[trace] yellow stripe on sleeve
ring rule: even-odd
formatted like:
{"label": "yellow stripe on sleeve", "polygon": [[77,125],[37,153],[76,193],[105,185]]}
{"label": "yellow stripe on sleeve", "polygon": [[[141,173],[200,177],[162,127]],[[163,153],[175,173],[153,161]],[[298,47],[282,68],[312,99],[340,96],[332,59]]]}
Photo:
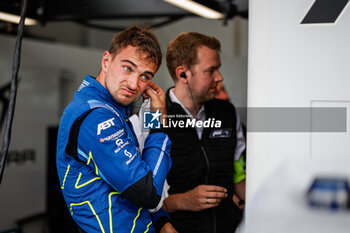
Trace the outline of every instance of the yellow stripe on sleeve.
{"label": "yellow stripe on sleeve", "polygon": [[70,168],[70,164],[68,164],[66,172],[64,178],[63,183],[61,187],[61,189],[64,189],[65,182]]}

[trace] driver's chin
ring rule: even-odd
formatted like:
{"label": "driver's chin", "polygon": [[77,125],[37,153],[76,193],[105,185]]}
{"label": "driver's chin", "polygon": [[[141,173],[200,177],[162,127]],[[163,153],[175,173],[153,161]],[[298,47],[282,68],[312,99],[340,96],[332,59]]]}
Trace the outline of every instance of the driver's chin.
{"label": "driver's chin", "polygon": [[136,98],[137,97],[132,98],[128,97],[130,98],[123,96],[117,99],[115,99],[116,101],[117,102],[123,105],[124,106],[128,106],[133,103]]}

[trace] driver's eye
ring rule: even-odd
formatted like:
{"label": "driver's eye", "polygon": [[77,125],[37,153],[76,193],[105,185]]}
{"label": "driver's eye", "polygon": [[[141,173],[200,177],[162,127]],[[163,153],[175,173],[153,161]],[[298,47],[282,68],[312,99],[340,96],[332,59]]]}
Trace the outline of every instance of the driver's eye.
{"label": "driver's eye", "polygon": [[123,69],[129,72],[131,71],[131,68],[127,66],[123,66]]}

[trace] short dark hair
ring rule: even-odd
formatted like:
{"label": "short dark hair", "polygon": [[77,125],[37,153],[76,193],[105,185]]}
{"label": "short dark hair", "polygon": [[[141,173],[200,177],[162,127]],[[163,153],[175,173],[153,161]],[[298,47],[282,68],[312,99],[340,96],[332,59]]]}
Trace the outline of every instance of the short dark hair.
{"label": "short dark hair", "polygon": [[170,74],[174,81],[176,81],[176,73],[175,71],[177,67],[183,65],[190,69],[192,65],[196,64],[198,62],[197,57],[197,48],[201,46],[205,46],[216,51],[220,52],[221,48],[220,42],[214,37],[195,32],[185,32],[178,35],[173,41],[169,42],[167,51],[166,55],[166,59],[168,70]]}
{"label": "short dark hair", "polygon": [[147,58],[159,66],[161,65],[162,55],[158,40],[152,30],[146,27],[142,27],[134,25],[116,34],[113,38],[109,49],[109,53],[112,54],[113,59],[121,50],[121,49],[125,48],[130,45],[139,48],[139,51],[143,52],[147,54]]}

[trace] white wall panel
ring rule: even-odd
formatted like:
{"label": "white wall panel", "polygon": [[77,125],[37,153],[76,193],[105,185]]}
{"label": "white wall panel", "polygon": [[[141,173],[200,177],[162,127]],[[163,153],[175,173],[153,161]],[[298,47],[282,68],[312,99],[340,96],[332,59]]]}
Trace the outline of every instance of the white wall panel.
{"label": "white wall panel", "polygon": [[[15,227],[16,220],[45,212],[46,192],[47,133],[47,127],[58,125],[61,110],[59,93],[70,93],[65,97],[66,101],[70,101],[76,88],[87,73],[94,75],[99,71],[100,60],[102,55],[102,51],[91,50],[63,45],[33,41],[24,39],[22,46],[22,53],[16,106],[12,129],[10,151],[21,151],[31,149],[35,151],[36,157],[34,162],[28,161],[21,163],[11,163],[6,166],[0,190],[0,231]],[[14,37],[0,36],[1,49],[0,58],[0,87],[9,82],[11,78],[12,60],[15,41]],[[59,91],[59,81],[64,70],[68,70],[75,74],[72,78],[76,85],[70,86],[71,90]]]}
{"label": "white wall panel", "polygon": [[[350,9],[347,5],[335,23],[319,24],[300,24],[315,0],[252,0],[250,3],[248,79],[248,108],[262,107],[349,107],[350,94],[349,90],[350,82],[349,76],[350,72],[350,43]],[[247,184],[247,205],[253,205],[247,208],[246,217],[247,230],[260,215],[253,215],[257,211],[264,212],[254,205],[257,196],[261,195],[267,202],[271,193],[265,192],[264,186],[273,185],[277,194],[279,187],[283,188],[283,180],[275,178],[283,165],[288,161],[296,163],[306,163],[314,169],[313,165],[318,166],[316,162],[323,158],[322,166],[334,159],[338,162],[346,159],[350,149],[349,143],[350,137],[349,131],[343,132],[317,133],[313,132],[249,132],[247,141],[248,145]],[[270,206],[272,212],[283,215],[284,207],[278,204]],[[294,166],[295,174],[305,174],[302,167]],[[287,177],[295,183],[300,176]],[[339,172],[335,163],[333,167],[334,173]],[[265,231],[262,225],[259,232],[272,232]],[[248,124],[253,117],[248,114]],[[345,177],[349,175],[347,171],[342,171]],[[286,225],[284,232],[289,232]],[[347,114],[347,122],[349,122],[349,114]],[[312,233],[311,228],[305,227]],[[278,218],[273,220],[278,223]],[[303,231],[290,231],[294,232],[305,232]],[[305,176],[307,181],[310,177]]]}

